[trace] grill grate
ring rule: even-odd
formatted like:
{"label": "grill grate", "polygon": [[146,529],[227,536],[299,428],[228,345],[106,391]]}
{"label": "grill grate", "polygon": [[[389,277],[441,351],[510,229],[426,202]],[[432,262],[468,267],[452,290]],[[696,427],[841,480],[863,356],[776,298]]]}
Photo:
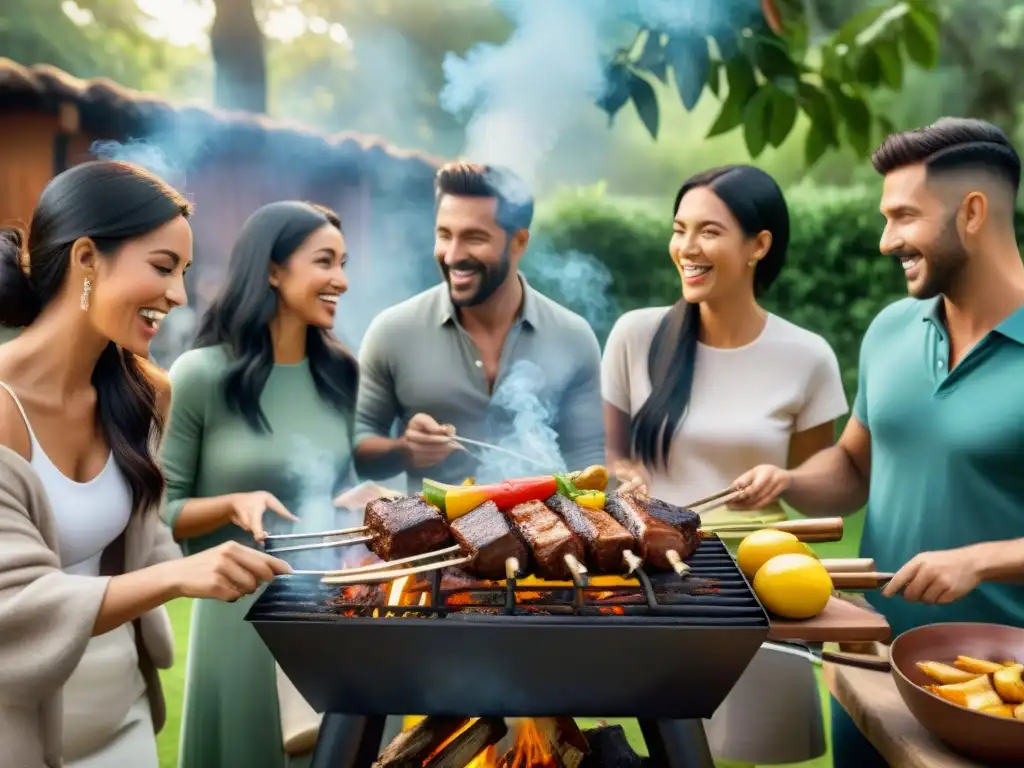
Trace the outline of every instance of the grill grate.
{"label": "grill grate", "polygon": [[301,576],[280,578],[267,587],[247,615],[290,680],[317,711],[373,716],[413,712],[431,715],[532,717],[556,715],[687,719],[711,717],[768,635],[768,618],[724,544],[711,535],[687,561],[692,573],[686,581],[673,574],[638,572],[639,586],[614,589],[600,586],[543,588],[527,583],[460,583],[456,575],[433,573],[417,582],[407,581],[403,593],[416,604],[387,606],[391,584],[340,588]]}
{"label": "grill grate", "polygon": [[602,586],[599,582],[586,586],[540,586],[515,580],[504,582],[482,582],[451,572],[434,571],[404,585],[404,599],[413,603],[388,607],[389,585],[362,585],[344,588],[322,584],[315,577],[299,576],[280,578],[269,586],[248,615],[249,621],[336,621],[343,618],[446,618],[458,613],[467,616],[518,615],[572,617],[671,617],[683,625],[703,625],[767,627],[767,618],[724,544],[718,538],[706,538],[687,562],[691,569],[690,579],[682,580],[673,573],[650,574],[643,569],[636,573],[637,586]]}

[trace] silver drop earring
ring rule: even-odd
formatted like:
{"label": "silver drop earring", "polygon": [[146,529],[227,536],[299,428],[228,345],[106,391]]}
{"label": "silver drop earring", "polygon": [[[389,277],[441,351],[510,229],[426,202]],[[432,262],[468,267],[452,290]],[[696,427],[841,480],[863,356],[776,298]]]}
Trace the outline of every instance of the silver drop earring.
{"label": "silver drop earring", "polygon": [[90,298],[92,287],[91,279],[86,278],[84,282],[80,303],[81,309],[84,311],[88,311],[90,304]]}

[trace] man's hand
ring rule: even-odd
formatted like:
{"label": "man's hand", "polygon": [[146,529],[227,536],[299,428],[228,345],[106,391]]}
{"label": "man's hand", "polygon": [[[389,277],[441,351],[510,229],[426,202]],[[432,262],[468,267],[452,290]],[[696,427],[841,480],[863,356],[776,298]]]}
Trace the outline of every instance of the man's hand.
{"label": "man's hand", "polygon": [[412,417],[402,438],[408,452],[410,464],[415,468],[423,468],[435,466],[444,460],[451,452],[462,449],[460,445],[450,438],[456,433],[453,425],[441,425],[428,414],[418,413]]}
{"label": "man's hand", "polygon": [[979,561],[978,553],[972,546],[957,549],[920,553],[899,570],[881,593],[888,598],[901,593],[904,600],[929,604],[948,604],[968,594],[981,583],[981,568],[984,564]]}
{"label": "man's hand", "polygon": [[727,506],[736,509],[760,509],[775,501],[788,490],[791,484],[791,476],[789,471],[772,465],[760,465],[745,473],[735,480],[733,484],[740,491]]}

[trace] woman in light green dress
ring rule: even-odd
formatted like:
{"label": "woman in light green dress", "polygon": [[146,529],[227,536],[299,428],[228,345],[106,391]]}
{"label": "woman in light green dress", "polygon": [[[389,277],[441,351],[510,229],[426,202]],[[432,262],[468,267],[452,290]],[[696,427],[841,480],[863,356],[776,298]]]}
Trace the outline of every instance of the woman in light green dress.
{"label": "woman in light green dress", "polygon": [[[357,381],[357,363],[332,334],[337,298],[348,288],[345,273],[346,249],[338,218],[328,210],[300,202],[277,202],[261,208],[245,223],[234,247],[223,290],[204,316],[194,348],[180,357],[171,368],[172,402],[161,462],[167,479],[166,520],[188,554],[234,539],[251,545],[269,533],[333,528],[335,511],[330,500],[351,482],[351,430]],[[251,624],[243,620],[255,596],[230,604],[199,600],[194,603],[188,654],[179,764],[180,768],[280,768],[290,764],[283,750],[274,660]],[[338,550],[313,550],[316,557],[338,556]]]}

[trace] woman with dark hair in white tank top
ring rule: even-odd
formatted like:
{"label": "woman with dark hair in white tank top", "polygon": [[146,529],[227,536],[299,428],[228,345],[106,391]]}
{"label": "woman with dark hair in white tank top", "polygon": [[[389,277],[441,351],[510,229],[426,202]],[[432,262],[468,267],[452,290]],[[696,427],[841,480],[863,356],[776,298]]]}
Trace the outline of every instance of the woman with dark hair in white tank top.
{"label": "woman with dark hair in white tank top", "polygon": [[[669,253],[682,279],[682,297],[674,306],[638,309],[622,316],[609,334],[601,367],[608,461],[621,481],[632,486],[645,485],[653,496],[683,505],[725,487],[753,466],[768,463],[793,467],[834,442],[834,421],[848,411],[836,356],[825,339],[764,310],[756,299],[773,284],[783,267],[789,239],[789,217],[784,195],[770,175],[752,166],[736,165],[711,170],[687,180],[676,196]],[[793,656],[762,648],[706,727],[714,758],[763,765],[805,761],[823,754],[825,745],[818,690],[810,663]]]}
{"label": "woman with dark hair in white tank top", "polygon": [[0,765],[84,768],[158,768],[155,734],[165,715],[156,667],[169,667],[174,647],[163,603],[180,596],[235,600],[290,568],[279,560],[231,542],[184,560],[158,516],[164,480],[151,452],[160,434],[169,385],[147,360],[149,344],[167,311],[185,302],[183,275],[191,261],[192,243],[188,203],[163,181],[130,164],[93,161],[66,171],[46,185],[33,216],[26,249],[21,231],[0,229],[0,326],[25,329],[0,348]]}

